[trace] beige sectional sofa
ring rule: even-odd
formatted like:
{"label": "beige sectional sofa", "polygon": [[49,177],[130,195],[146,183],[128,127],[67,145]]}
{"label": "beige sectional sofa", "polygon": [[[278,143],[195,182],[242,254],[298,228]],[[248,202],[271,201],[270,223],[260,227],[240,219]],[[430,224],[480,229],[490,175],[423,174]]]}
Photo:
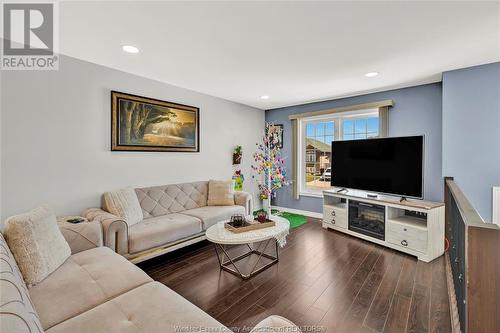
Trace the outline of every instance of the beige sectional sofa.
{"label": "beige sectional sofa", "polygon": [[197,182],[139,188],[134,189],[143,214],[143,220],[133,224],[128,223],[123,219],[110,213],[104,199],[102,208],[89,208],[82,214],[90,221],[101,221],[103,228],[105,245],[135,263],[172,251],[179,248],[205,239],[205,233],[206,229],[218,222],[229,218],[234,214],[252,214],[252,196],[245,192],[234,192],[234,205],[226,206],[208,206],[208,181]]}
{"label": "beige sectional sofa", "polygon": [[[5,333],[39,332],[106,333],[119,332],[123,333],[172,332],[223,332],[230,331],[220,323],[197,307],[167,287],[153,280],[140,269],[121,256],[106,247],[98,247],[82,251],[78,248],[71,247],[72,255],[57,269],[41,282],[29,289],[25,283],[14,258],[2,235],[0,236],[0,332]],[[271,316],[257,325],[254,331],[275,332],[273,331],[290,332],[297,331],[296,327],[286,319],[276,316]]]}

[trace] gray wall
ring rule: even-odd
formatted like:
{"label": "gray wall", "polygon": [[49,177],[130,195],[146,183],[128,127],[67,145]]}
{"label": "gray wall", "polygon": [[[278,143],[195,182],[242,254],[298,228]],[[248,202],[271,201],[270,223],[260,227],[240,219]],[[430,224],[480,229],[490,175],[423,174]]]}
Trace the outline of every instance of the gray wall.
{"label": "gray wall", "polygon": [[492,216],[492,186],[500,186],[500,62],[452,71],[443,74],[443,175],[455,177],[456,181],[472,204],[486,221],[491,222]]}
{"label": "gray wall", "polygon": [[[245,189],[255,192],[255,185],[250,176],[251,155],[257,142],[263,133],[264,111],[90,63],[62,56],[59,71],[7,71],[2,73],[1,84],[1,103],[2,111],[1,134],[1,195],[2,219],[46,203],[53,207],[57,214],[80,214],[85,207],[99,206],[101,194],[105,191],[130,186],[146,186],[198,180],[219,179],[229,179],[232,175],[232,149],[235,144],[243,145],[243,171],[246,177]],[[201,137],[201,153],[141,152],[110,152],[110,90],[116,90],[200,107]]]}
{"label": "gray wall", "polygon": [[[393,90],[353,97],[270,110],[266,111],[266,121],[284,124],[284,143],[283,154],[287,159],[287,170],[290,175],[292,154],[291,147],[291,123],[288,119],[289,115],[299,113],[389,99],[393,100],[395,104],[389,111],[389,136],[425,135],[426,141],[425,153],[424,188],[424,198],[428,200],[442,201],[443,185],[441,172],[442,166],[442,142],[441,138],[442,112],[441,106],[442,102],[441,83],[436,83],[401,89]],[[299,200],[293,199],[291,187],[287,187],[277,196],[274,205],[316,212],[322,212],[322,199],[302,196]]]}
{"label": "gray wall", "polygon": [[[3,182],[2,173],[3,167],[2,150],[2,134],[0,131],[0,216],[1,218],[3,210],[2,203],[3,199],[2,201],[3,196],[2,194]],[[2,99],[3,101],[3,96],[1,95],[3,80],[2,81],[3,71],[0,70],[0,130],[2,129],[3,108],[3,106],[1,102]],[[2,220],[0,219],[0,226],[2,226]]]}

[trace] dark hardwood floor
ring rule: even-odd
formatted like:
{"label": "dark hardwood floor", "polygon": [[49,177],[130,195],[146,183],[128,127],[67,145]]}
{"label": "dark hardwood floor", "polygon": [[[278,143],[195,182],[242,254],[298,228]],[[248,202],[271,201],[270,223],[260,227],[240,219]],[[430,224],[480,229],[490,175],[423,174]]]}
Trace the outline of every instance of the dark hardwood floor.
{"label": "dark hardwood floor", "polygon": [[[337,232],[323,229],[318,219],[309,219],[308,223],[292,231],[287,239],[287,244],[280,252],[280,262],[246,282],[219,269],[213,246],[208,242],[203,242],[143,263],[139,265],[154,279],[171,288],[227,326],[247,329],[271,314],[282,315],[299,325],[331,332],[451,332],[449,308],[446,284],[444,256],[428,264],[417,260],[413,257]],[[256,259],[252,257],[241,264],[248,265]],[[244,247],[232,248],[233,253],[241,252]]]}

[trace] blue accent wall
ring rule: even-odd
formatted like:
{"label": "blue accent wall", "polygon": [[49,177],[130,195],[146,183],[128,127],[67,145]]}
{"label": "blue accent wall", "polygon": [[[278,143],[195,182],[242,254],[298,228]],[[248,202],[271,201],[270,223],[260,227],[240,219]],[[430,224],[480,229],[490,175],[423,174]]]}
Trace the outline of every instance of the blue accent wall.
{"label": "blue accent wall", "polygon": [[[266,121],[284,125],[284,140],[283,155],[286,159],[287,172],[291,175],[292,150],[291,148],[292,136],[291,121],[287,118],[292,114],[314,111],[390,99],[394,100],[394,107],[389,109],[389,136],[425,135],[425,141],[424,196],[425,200],[442,201],[443,197],[442,163],[442,94],[441,83],[430,84],[369,94],[327,101],[274,109],[266,111]],[[293,199],[292,186],[282,189],[272,204],[279,206],[316,212],[322,212],[322,198],[300,196],[299,200]]]}
{"label": "blue accent wall", "polygon": [[500,62],[447,72],[443,73],[443,175],[452,176],[473,205],[487,222],[491,222],[492,216],[492,186],[500,186]]}

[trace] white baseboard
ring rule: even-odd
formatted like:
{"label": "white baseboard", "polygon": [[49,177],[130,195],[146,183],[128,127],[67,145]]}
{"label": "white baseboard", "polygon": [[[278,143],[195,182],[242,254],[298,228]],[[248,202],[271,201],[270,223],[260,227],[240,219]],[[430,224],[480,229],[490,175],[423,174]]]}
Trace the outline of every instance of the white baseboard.
{"label": "white baseboard", "polygon": [[271,206],[272,209],[276,209],[282,211],[284,211],[292,213],[299,214],[310,217],[323,219],[323,215],[324,214],[320,213],[303,210],[294,209],[285,207],[273,206]]}

